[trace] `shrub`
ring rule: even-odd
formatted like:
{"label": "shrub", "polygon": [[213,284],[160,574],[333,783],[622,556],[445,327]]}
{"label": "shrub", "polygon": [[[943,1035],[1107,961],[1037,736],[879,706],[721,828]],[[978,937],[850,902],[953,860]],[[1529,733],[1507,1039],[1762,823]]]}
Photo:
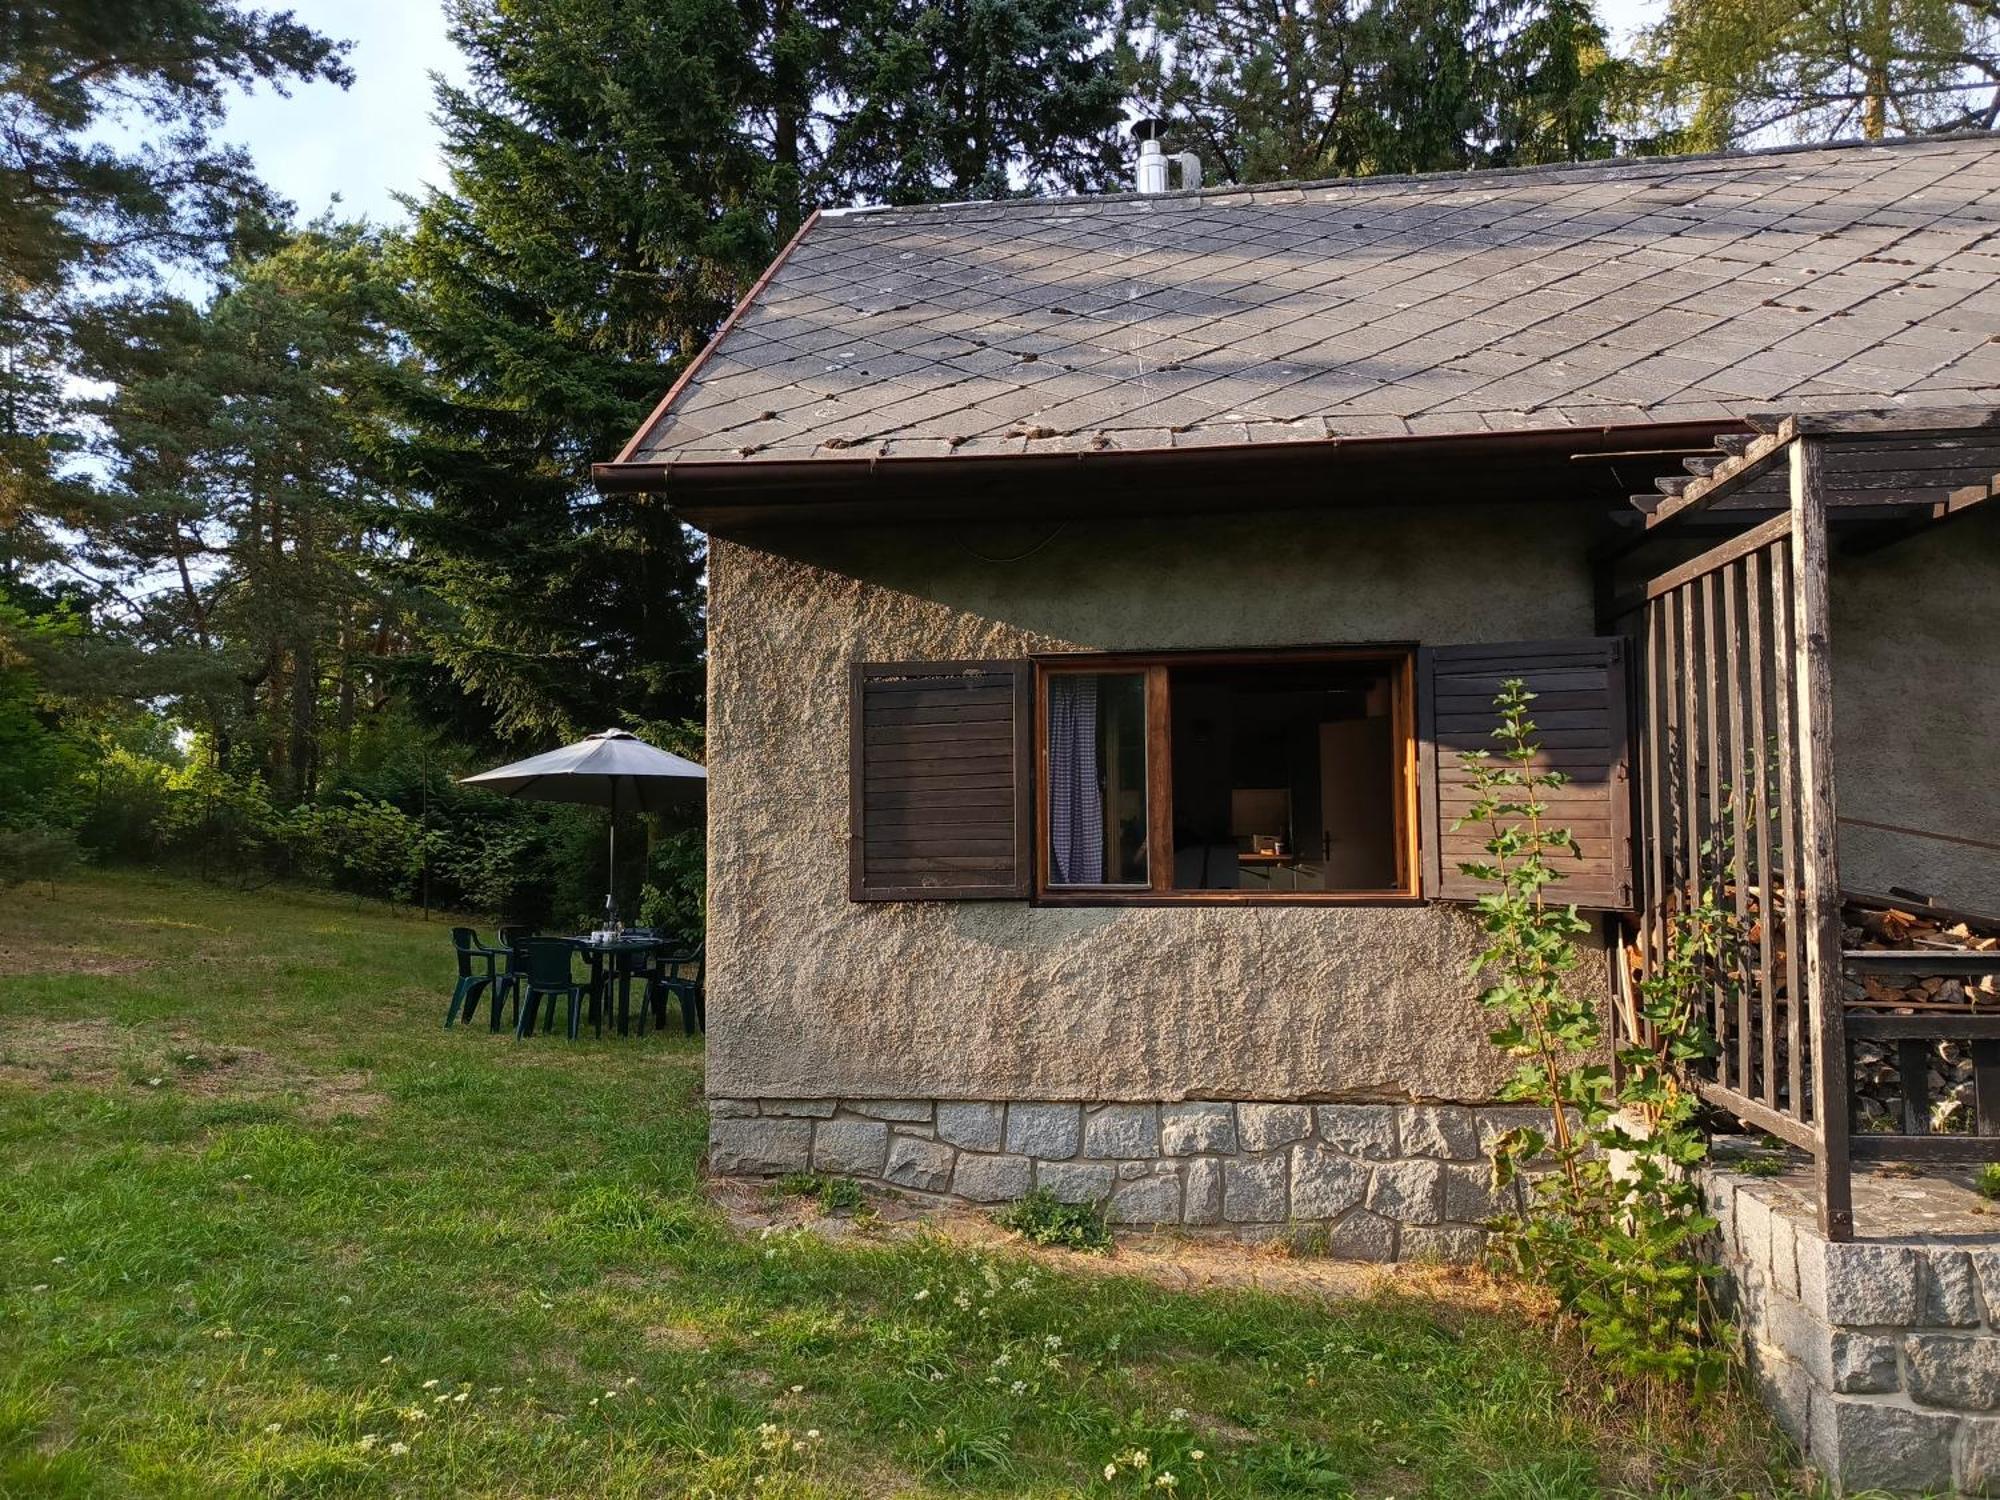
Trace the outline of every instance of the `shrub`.
{"label": "shrub", "polygon": [[[1505,1185],[1527,1164],[1546,1157],[1553,1165],[1530,1185],[1528,1217],[1503,1235],[1519,1269],[1550,1286],[1598,1356],[1621,1378],[1712,1386],[1726,1371],[1725,1357],[1703,1322],[1703,1285],[1715,1272],[1696,1255],[1701,1236],[1717,1227],[1702,1205],[1693,1169],[1707,1153],[1684,1070],[1714,1050],[1701,1016],[1701,998],[1713,984],[1728,985],[1737,971],[1741,939],[1713,884],[1670,922],[1666,960],[1642,983],[1618,1047],[1619,1077],[1591,1060],[1604,1038],[1598,1006],[1570,992],[1579,936],[1590,929],[1575,907],[1551,900],[1549,888],[1564,878],[1558,857],[1579,852],[1571,832],[1544,822],[1544,791],[1564,784],[1561,772],[1537,771],[1531,694],[1520,680],[1508,680],[1496,698],[1498,750],[1463,756],[1476,791],[1474,806],[1456,823],[1487,825],[1486,859],[1460,868],[1492,887],[1475,905],[1488,943],[1473,969],[1485,983],[1480,1002],[1503,1019],[1491,1038],[1518,1066],[1502,1097],[1545,1107],[1551,1128],[1509,1130],[1494,1146],[1495,1183]],[[1728,864],[1726,848],[1704,849],[1717,870]]]}
{"label": "shrub", "polygon": [[1084,1252],[1102,1252],[1111,1248],[1112,1240],[1102,1209],[1095,1203],[1062,1203],[1047,1188],[1037,1188],[994,1216],[998,1224],[1020,1234],[1035,1245],[1058,1246]]}
{"label": "shrub", "polygon": [[0,888],[30,880],[54,883],[73,869],[80,859],[80,851],[75,836],[67,831],[37,828],[0,829]]}
{"label": "shrub", "polygon": [[2000,1163],[1988,1163],[1981,1166],[1975,1178],[1975,1188],[1983,1196],[1989,1199],[2000,1200]]}

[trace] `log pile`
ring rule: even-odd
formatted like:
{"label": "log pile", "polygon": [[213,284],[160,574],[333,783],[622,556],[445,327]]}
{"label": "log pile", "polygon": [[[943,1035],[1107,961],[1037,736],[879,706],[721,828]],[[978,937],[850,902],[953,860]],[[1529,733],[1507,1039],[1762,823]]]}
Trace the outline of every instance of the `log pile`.
{"label": "log pile", "polygon": [[[1919,952],[1929,950],[1952,953],[2000,951],[2000,920],[1930,909],[1920,903],[1893,903],[1873,898],[1849,897],[1843,907],[1843,947],[1850,951]],[[2000,1012],[2000,975],[1962,976],[1925,975],[1917,972],[1849,975],[1845,982],[1845,998],[1850,1014],[1937,1015]],[[1975,1107],[1973,1064],[1967,1042],[1939,1039],[1923,1048],[1928,1063],[1926,1095],[1932,1132],[1948,1134],[1970,1131]],[[1855,1124],[1859,1130],[1900,1131],[1904,1084],[1894,1047],[1884,1043],[1863,1041],[1855,1043],[1853,1080]]]}

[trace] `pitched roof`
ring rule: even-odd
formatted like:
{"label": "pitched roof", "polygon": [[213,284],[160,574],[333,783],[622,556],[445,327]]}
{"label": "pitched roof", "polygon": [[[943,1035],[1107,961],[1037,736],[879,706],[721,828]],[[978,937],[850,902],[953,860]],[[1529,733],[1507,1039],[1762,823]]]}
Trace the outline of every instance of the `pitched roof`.
{"label": "pitched roof", "polygon": [[1144,196],[1033,200],[822,214],[807,227],[617,461],[620,465],[1058,452],[1732,420],[1746,409],[1827,410],[1989,400],[2000,381],[2000,135]]}

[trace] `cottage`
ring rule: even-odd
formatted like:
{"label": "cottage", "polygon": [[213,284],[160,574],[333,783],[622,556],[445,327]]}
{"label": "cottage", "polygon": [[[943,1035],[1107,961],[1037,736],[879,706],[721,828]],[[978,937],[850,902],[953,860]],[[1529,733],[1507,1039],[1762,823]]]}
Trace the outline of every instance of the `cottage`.
{"label": "cottage", "polygon": [[[726,1173],[819,1168],[988,1203],[1043,1185],[1132,1221],[1275,1229],[1320,1220],[1337,1252],[1377,1258],[1471,1254],[1495,1206],[1480,1159],[1502,1073],[1468,967],[1480,947],[1458,863],[1477,851],[1458,752],[1484,743],[1499,682],[1524,677],[1582,854],[1561,894],[1602,918],[1585,983],[1613,992],[1657,945],[1660,915],[1699,869],[1703,833],[1736,816],[1763,911],[1826,910],[1840,887],[1913,887],[1958,905],[2000,908],[2000,805],[1987,784],[2000,710],[2000,506],[1978,508],[2000,459],[2000,139],[1977,137],[1443,176],[819,214],[800,232],[598,483],[653,492],[710,538],[710,1159]],[[1814,1046],[1838,1020],[1838,929],[1800,928],[1731,1046],[1715,1098],[1845,1168]],[[1789,1005],[1784,959],[1831,964],[1831,1003]]]}

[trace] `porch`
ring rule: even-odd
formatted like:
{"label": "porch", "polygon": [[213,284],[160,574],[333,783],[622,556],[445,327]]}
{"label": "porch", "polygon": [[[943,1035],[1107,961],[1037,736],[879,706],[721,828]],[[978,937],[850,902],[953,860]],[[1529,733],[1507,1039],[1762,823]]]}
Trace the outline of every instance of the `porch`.
{"label": "porch", "polygon": [[[1992,866],[2000,846],[1976,835],[1992,805],[1965,807],[1927,827],[1904,827],[1837,807],[1831,564],[1862,568],[1913,538],[1974,513],[2000,488],[2000,411],[1955,407],[1908,411],[1748,418],[1756,436],[1719,436],[1720,459],[1698,459],[1633,502],[1643,518],[1599,555],[1603,623],[1632,638],[1640,687],[1636,730],[1641,909],[1621,926],[1622,962],[1614,964],[1614,1013],[1627,1035],[1636,1029],[1635,987],[1664,963],[1679,923],[1706,895],[1723,907],[1734,952],[1714,966],[1705,1015],[1718,1047],[1700,1092],[1716,1109],[1809,1155],[1817,1223],[1837,1243],[1856,1235],[1852,1168],[1858,1162],[1974,1163],[2000,1159],[2000,1005],[1980,1005],[1979,978],[2000,973],[2000,953],[1925,947],[1861,949],[1843,938],[1842,829],[1887,829],[1898,836],[1896,861],[1873,871],[1900,904],[1922,911],[1929,849]],[[1924,1083],[1932,1049],[1947,1040],[1970,1050],[1974,1100],[1961,1129],[1934,1129]],[[1866,1043],[1889,1061],[1901,1107],[1885,1129],[1855,1130],[1855,1048]],[[1951,981],[1960,1005],[1876,1005],[1883,982],[1934,978]],[[1912,670],[1961,679],[1964,660],[1912,663]]]}

